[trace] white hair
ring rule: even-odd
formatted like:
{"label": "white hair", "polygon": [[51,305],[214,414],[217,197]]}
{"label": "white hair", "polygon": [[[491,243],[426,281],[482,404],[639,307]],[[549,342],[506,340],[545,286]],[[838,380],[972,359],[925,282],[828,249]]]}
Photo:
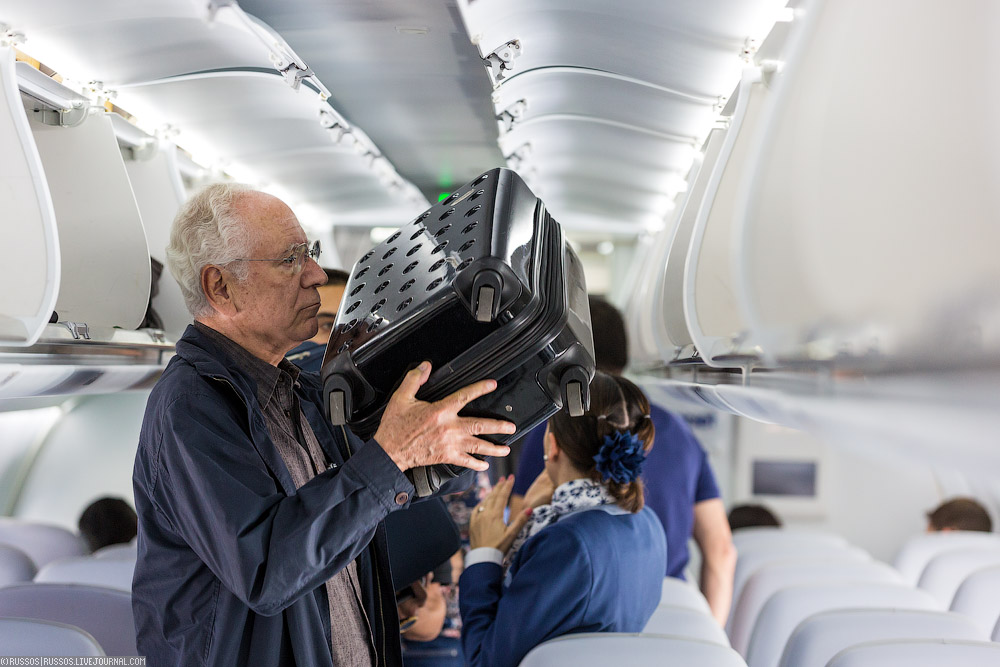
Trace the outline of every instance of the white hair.
{"label": "white hair", "polygon": [[[236,259],[248,257],[253,249],[256,235],[249,229],[244,216],[237,209],[238,202],[245,195],[256,191],[246,185],[234,183],[215,183],[204,188],[182,206],[173,221],[166,256],[168,267],[180,287],[188,310],[195,318],[210,315],[212,309],[201,287],[201,270],[209,264],[224,265]],[[246,280],[249,270],[248,264],[238,263],[230,269],[238,281]]]}

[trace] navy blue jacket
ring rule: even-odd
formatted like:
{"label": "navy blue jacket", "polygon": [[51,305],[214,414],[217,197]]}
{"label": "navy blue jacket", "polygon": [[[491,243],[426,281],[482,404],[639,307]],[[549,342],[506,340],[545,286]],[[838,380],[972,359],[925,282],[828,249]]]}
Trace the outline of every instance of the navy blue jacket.
{"label": "navy blue jacket", "polygon": [[212,665],[331,667],[330,628],[325,581],[356,558],[364,605],[372,628],[379,665],[401,665],[397,616],[382,522],[388,513],[408,505],[414,487],[375,441],[365,443],[345,429],[332,427],[322,412],[320,381],[316,374],[302,373],[297,391],[305,415],[332,466],[297,490],[270,437],[251,381],[219,347],[191,326],[176,345],[176,352],[150,396],[142,426],[133,477],[136,509],[139,517],[138,556],[133,585],[133,605],[139,653],[148,657],[150,667]]}
{"label": "navy blue jacket", "polygon": [[463,651],[469,667],[515,667],[532,648],[547,640],[567,634],[587,632],[641,632],[660,602],[666,546],[663,528],[654,513],[646,507],[635,515],[611,506],[578,511],[564,516],[529,539],[518,551],[505,578],[500,564],[479,562],[464,570],[459,582]]}

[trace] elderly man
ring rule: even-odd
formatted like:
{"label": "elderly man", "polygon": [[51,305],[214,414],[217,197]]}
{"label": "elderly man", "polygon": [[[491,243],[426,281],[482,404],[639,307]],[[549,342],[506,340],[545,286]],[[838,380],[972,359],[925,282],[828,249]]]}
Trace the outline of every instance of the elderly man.
{"label": "elderly man", "polygon": [[404,472],[418,466],[448,462],[480,471],[487,465],[471,455],[505,456],[510,450],[478,438],[478,434],[513,433],[514,425],[502,421],[458,417],[457,412],[469,401],[496,388],[493,380],[480,381],[435,404],[414,398],[431,371],[427,361],[406,375],[390,401],[374,438],[365,443],[345,429],[332,427],[322,414],[319,378],[299,370],[283,358],[289,350],[317,333],[318,290],[327,277],[315,261],[319,247],[310,244],[291,210],[277,198],[235,184],[210,185],[181,208],[172,228],[168,262],[195,320],[177,343],[175,355],[150,395],[140,435],[133,480],[139,522],[138,557],[133,586],[133,605],[139,651],[154,665],[213,665],[384,666],[400,664],[399,636],[382,521],[391,512],[409,505],[414,489]]}

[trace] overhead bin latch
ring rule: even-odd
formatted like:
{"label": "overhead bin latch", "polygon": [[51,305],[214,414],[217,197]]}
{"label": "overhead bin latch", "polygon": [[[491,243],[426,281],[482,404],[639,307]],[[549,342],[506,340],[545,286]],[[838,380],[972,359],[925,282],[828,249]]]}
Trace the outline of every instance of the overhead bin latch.
{"label": "overhead bin latch", "polygon": [[60,323],[68,329],[75,340],[85,339],[86,340],[90,340],[89,327],[87,323],[77,322],[65,321]]}
{"label": "overhead bin latch", "polygon": [[527,103],[525,99],[520,99],[503,111],[497,116],[498,125],[501,135],[510,131],[514,125],[522,120],[527,107]]}
{"label": "overhead bin latch", "polygon": [[492,83],[495,89],[506,78],[507,72],[513,69],[513,60],[521,55],[521,45],[519,40],[515,39],[507,42],[482,59],[487,68]]}

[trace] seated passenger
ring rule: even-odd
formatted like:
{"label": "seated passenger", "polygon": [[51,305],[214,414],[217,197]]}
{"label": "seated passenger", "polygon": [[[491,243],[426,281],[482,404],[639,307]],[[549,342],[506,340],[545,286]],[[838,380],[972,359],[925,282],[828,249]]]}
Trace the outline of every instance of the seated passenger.
{"label": "seated passenger", "polygon": [[137,535],[137,514],[125,500],[115,497],[103,497],[93,502],[84,510],[79,519],[78,528],[92,552],[110,545],[130,542]]}
{"label": "seated passenger", "polygon": [[941,504],[935,509],[927,513],[928,523],[927,532],[945,532],[954,530],[992,532],[992,521],[986,509],[978,502],[971,498],[955,498]]}
{"label": "seated passenger", "polygon": [[768,509],[762,505],[754,504],[744,504],[735,506],[728,512],[728,520],[731,530],[734,531],[744,528],[755,527],[779,527],[782,525],[780,520]]}
{"label": "seated passenger", "polygon": [[[473,512],[470,525],[471,547],[460,582],[463,648],[467,666],[515,667],[535,645],[566,634],[588,632],[641,632],[659,603],[666,555],[665,533],[654,512],[644,507],[643,486],[638,475],[655,436],[647,399],[631,381],[598,372],[591,385],[591,406],[585,415],[573,418],[563,411],[552,417],[545,435],[545,470],[524,496],[529,506],[504,526],[503,515],[512,487],[512,477],[501,481]],[[505,575],[503,561],[505,552],[509,565]]]}

